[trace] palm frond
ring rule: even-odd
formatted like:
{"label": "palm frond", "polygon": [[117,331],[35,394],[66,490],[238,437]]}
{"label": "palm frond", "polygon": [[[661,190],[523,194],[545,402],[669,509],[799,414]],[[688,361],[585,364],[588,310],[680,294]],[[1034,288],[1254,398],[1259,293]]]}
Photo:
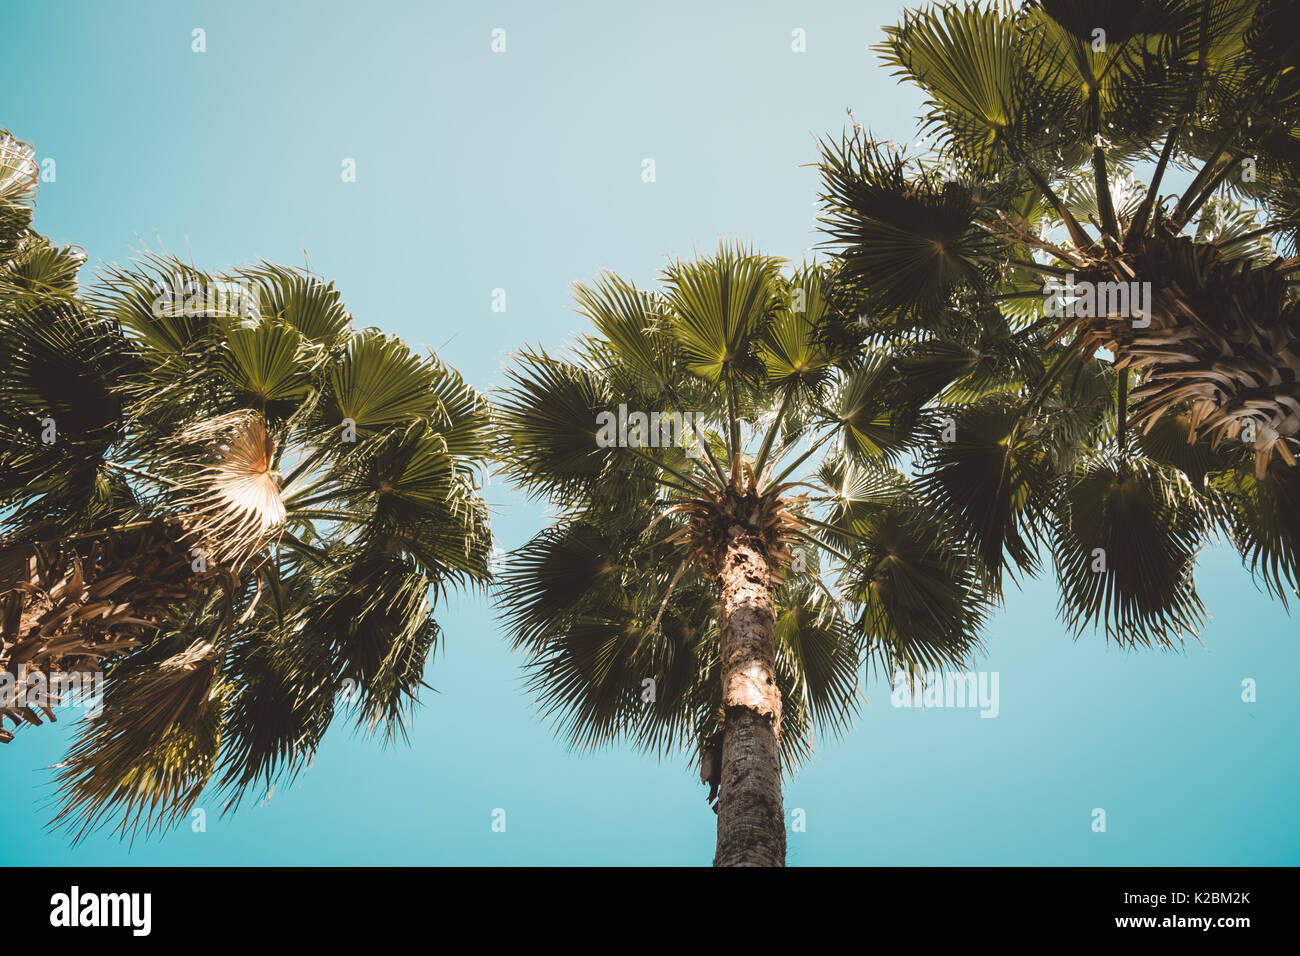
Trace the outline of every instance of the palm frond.
{"label": "palm frond", "polygon": [[1122,645],[1172,646],[1189,634],[1194,636],[1205,614],[1191,577],[1196,557],[1205,542],[1210,514],[1183,474],[1147,460],[1138,459],[1118,462],[1098,460],[1080,464],[1063,496],[1053,530],[1052,544],[1061,592],[1061,609],[1067,623],[1078,632],[1090,626],[1103,627],[1107,637]]}

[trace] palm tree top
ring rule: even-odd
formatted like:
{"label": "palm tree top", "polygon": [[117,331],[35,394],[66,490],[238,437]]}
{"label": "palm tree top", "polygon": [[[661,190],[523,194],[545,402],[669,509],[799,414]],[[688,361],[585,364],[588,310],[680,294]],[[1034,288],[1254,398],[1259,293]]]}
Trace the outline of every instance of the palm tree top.
{"label": "palm tree top", "polygon": [[661,752],[708,738],[717,731],[720,696],[715,580],[721,537],[749,536],[771,571],[776,598],[777,672],[785,708],[781,741],[787,762],[809,755],[813,726],[832,734],[844,728],[857,708],[859,667],[865,658],[908,670],[969,659],[988,596],[977,586],[973,559],[918,505],[908,478],[891,467],[920,421],[900,406],[897,376],[883,360],[857,366],[832,340],[825,271],[809,264],[787,272],[781,260],[723,244],[715,254],[669,264],[652,292],[610,274],[576,288],[575,298],[592,327],[563,358],[536,347],[520,353],[501,394],[498,458],[510,479],[559,508],[555,523],[508,557],[501,579],[501,606],[516,643],[530,653],[532,687],[575,744],[593,746],[624,737]]}
{"label": "palm tree top", "polygon": [[[31,230],[30,151],[0,134],[0,335],[12,351],[0,382],[0,669],[54,674],[85,670],[106,673],[102,716],[81,723],[67,760],[60,764],[57,821],[79,837],[105,824],[134,835],[184,820],[205,786],[223,794],[228,808],[303,771],[337,713],[368,729],[401,736],[424,681],[425,662],[442,636],[433,612],[450,587],[487,585],[490,530],[481,492],[490,437],[488,403],[445,363],[373,328],[358,328],[334,285],[305,270],[265,262],[224,272],[208,272],[168,254],[146,253],[126,265],[107,267],[88,291],[78,288],[79,250],[55,248]],[[53,709],[42,704],[0,709],[14,723],[39,724]]]}
{"label": "palm tree top", "polygon": [[[1191,576],[1200,550],[1217,534],[1231,541],[1270,590],[1284,599],[1300,584],[1300,531],[1286,511],[1300,493],[1300,407],[1295,250],[1300,228],[1300,93],[1294,32],[1285,30],[1286,3],[1143,2],[1108,4],[1046,1],[1024,4],[942,3],[907,12],[877,47],[888,66],[924,92],[923,151],[915,154],[858,128],[822,143],[822,225],[835,261],[838,336],[862,348],[888,350],[908,389],[947,419],[947,436],[919,448],[918,484],[992,573],[1035,574],[1048,547],[1061,589],[1061,614],[1077,631],[1099,625],[1123,643],[1172,645],[1197,630],[1205,614]],[[1170,196],[1168,173],[1178,167],[1191,182]]]}

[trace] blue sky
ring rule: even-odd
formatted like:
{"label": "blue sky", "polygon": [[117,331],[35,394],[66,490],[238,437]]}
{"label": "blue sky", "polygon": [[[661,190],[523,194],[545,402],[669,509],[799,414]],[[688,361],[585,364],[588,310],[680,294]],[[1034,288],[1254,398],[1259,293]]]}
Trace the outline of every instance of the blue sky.
{"label": "blue sky", "polygon": [[[434,348],[482,390],[499,383],[507,353],[531,341],[558,348],[580,331],[568,288],[609,268],[645,285],[673,257],[690,257],[729,237],[797,262],[815,245],[816,138],[841,130],[847,108],[882,138],[914,139],[920,96],[896,83],[868,49],[902,9],[897,3],[316,3],[216,2],[106,4],[50,0],[7,7],[0,37],[0,121],[57,170],[38,196],[37,228],[87,250],[92,267],[163,246],[213,271],[262,258],[311,267],[336,281],[356,319]],[[817,742],[818,758],[787,785],[786,808],[805,810],[807,831],[789,834],[790,864],[1294,864],[1300,861],[1300,824],[1295,816],[1300,682],[1295,623],[1254,585],[1231,551],[1205,553],[1197,580],[1213,620],[1183,653],[1122,651],[1089,634],[1074,642],[1057,619],[1051,578],[1029,583],[988,626],[978,670],[999,672],[1000,713],[893,708],[879,676],[864,687],[869,703],[845,740]],[[0,864],[708,864],[715,821],[690,761],[617,749],[572,754],[540,720],[486,599],[464,594],[439,609],[447,640],[425,676],[435,687],[414,718],[409,745],[384,746],[336,727],[311,768],[292,786],[223,820],[210,800],[206,832],[182,829],[132,846],[99,835],[74,848],[46,830],[51,773],[69,738],[67,725],[22,733],[0,751]],[[543,511],[496,482],[487,489],[502,546],[518,545],[542,526]],[[506,30],[506,53],[490,52],[492,29]],[[1092,832],[1092,809],[1106,809],[1107,832]],[[506,833],[491,831],[493,809],[507,810]],[[1240,700],[1245,678],[1258,682],[1257,702]],[[206,53],[191,52],[193,29],[206,30]],[[794,29],[806,30],[806,53],[791,52]],[[343,160],[356,160],[357,182],[342,182]],[[496,288],[506,289],[507,312],[490,310]],[[641,180],[644,159],[655,160],[656,182]]]}

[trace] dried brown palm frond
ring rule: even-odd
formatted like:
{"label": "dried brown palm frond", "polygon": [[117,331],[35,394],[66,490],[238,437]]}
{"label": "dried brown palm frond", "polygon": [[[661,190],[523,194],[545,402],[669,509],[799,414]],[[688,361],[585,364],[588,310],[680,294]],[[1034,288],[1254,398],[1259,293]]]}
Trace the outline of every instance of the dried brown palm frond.
{"label": "dried brown palm frond", "polygon": [[77,825],[77,840],[109,818],[121,815],[120,832],[166,828],[187,814],[211,776],[220,745],[220,717],[231,689],[219,676],[214,646],[206,641],[195,641],[182,651],[160,661],[128,662],[129,673],[116,673],[105,697],[102,716],[85,722],[57,778],[63,803],[53,821],[54,825]]}
{"label": "dried brown palm frond", "polygon": [[[105,661],[149,642],[163,624],[204,596],[215,582],[228,586],[231,575],[263,554],[285,522],[285,511],[273,466],[274,445],[259,414],[243,411],[200,422],[180,433],[174,458],[182,473],[176,516],[60,541],[14,544],[0,551],[0,672],[50,675],[59,671],[100,669]],[[40,724],[42,714],[54,720],[50,707],[35,708],[17,700],[0,704],[0,720]],[[5,730],[0,742],[13,736]]]}
{"label": "dried brown palm frond", "polygon": [[241,410],[195,424],[180,434],[180,460],[192,469],[181,485],[185,493],[180,505],[189,543],[202,552],[204,560],[237,569],[252,561],[273,542],[284,525],[286,513],[274,464],[275,445],[260,414]]}
{"label": "dried brown palm frond", "polygon": [[1165,412],[1191,406],[1190,441],[1207,438],[1213,447],[1226,439],[1244,439],[1254,446],[1257,477],[1262,477],[1274,452],[1290,464],[1296,464],[1287,440],[1300,440],[1300,302],[1288,300],[1288,277],[1300,267],[1300,261],[1278,259],[1262,265],[1245,258],[1226,258],[1218,243],[1199,241],[1158,228],[1149,236],[1130,240],[1124,253],[1091,258],[1078,253],[1066,253],[1078,268],[1078,279],[1094,282],[1151,282],[1150,315],[1137,324],[1131,315],[1107,314],[1066,319],[1055,333],[1058,340],[1074,334],[1073,346],[1089,356],[1101,347],[1114,353],[1116,369],[1133,369],[1138,381],[1130,397],[1129,420],[1135,425],[1145,422],[1148,430]]}
{"label": "dried brown palm frond", "polygon": [[[201,572],[194,570],[180,519],[159,519],[75,539],[33,544],[13,544],[0,549],[0,673],[49,676],[60,671],[99,670],[108,661],[147,642],[160,625],[201,596],[214,581],[228,573],[214,564]],[[30,706],[0,706],[0,720],[40,724],[39,712]],[[47,706],[45,716],[54,718]]]}

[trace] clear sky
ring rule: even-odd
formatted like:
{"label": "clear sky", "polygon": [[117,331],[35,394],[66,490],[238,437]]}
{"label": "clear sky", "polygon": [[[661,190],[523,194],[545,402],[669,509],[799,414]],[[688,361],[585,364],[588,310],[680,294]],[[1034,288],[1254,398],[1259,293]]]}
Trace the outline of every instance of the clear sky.
{"label": "clear sky", "polygon": [[[507,353],[531,341],[558,348],[580,331],[568,286],[609,268],[646,285],[672,256],[689,257],[730,237],[797,261],[815,245],[816,138],[841,130],[847,108],[882,138],[915,139],[919,94],[898,86],[869,49],[902,5],[877,2],[434,3],[418,2],[6,2],[0,8],[0,123],[55,162],[55,181],[41,186],[36,224],[44,234],[85,247],[93,267],[163,246],[212,271],[262,258],[311,267],[337,282],[356,319],[434,348],[484,391],[500,382]],[[978,670],[999,673],[999,713],[893,708],[879,675],[864,685],[869,704],[845,740],[817,742],[818,757],[787,785],[786,807],[806,812],[807,831],[789,834],[790,864],[1300,864],[1298,625],[1256,587],[1231,551],[1205,553],[1197,583],[1214,619],[1183,653],[1122,651],[1089,634],[1074,642],[1056,618],[1052,578],[1029,583],[990,624]],[[539,719],[487,599],[467,594],[439,609],[447,640],[425,676],[434,687],[414,718],[410,744],[386,747],[336,727],[309,771],[292,786],[223,820],[210,799],[206,833],[182,829],[129,847],[109,835],[75,847],[47,831],[51,773],[69,738],[67,725],[28,730],[0,749],[0,864],[709,864],[715,823],[690,760],[617,749],[572,754]],[[543,510],[495,482],[487,490],[502,546],[517,546],[542,527]],[[491,832],[493,809],[507,810],[506,833]],[[493,289],[506,289],[506,313],[491,311]],[[491,52],[493,29],[505,29],[506,53]],[[1257,702],[1241,701],[1244,679],[1257,681]],[[1106,833],[1092,832],[1093,809],[1106,810]],[[357,182],[342,182],[343,160],[356,160]],[[793,30],[806,30],[806,53],[792,52]],[[206,53],[192,52],[194,29],[205,30]],[[654,159],[656,182],[642,181],[643,159]]]}

